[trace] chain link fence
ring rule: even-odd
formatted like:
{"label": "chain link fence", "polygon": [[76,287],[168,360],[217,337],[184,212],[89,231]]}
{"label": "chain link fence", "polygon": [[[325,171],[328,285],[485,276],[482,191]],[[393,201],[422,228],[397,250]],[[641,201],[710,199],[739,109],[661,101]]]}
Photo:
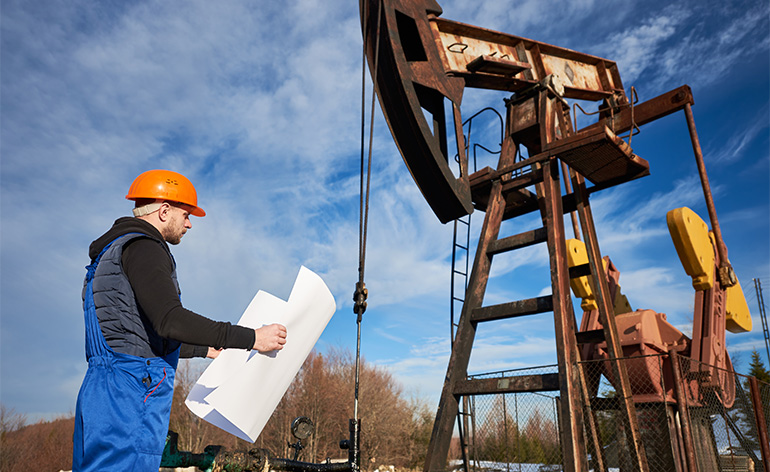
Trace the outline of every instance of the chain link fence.
{"label": "chain link fence", "polygon": [[[684,393],[687,399],[687,412],[698,471],[765,471],[763,466],[759,425],[763,421],[765,431],[770,430],[770,384],[759,382],[754,379],[756,386],[752,392],[750,377],[746,376],[681,357],[678,364],[682,374]],[[752,398],[753,392],[756,396],[757,409]]]}
{"label": "chain link fence", "polygon": [[[558,415],[559,391],[553,392],[532,392],[464,397],[461,410],[462,428],[464,432],[465,447],[470,469],[478,471],[484,470],[506,472],[540,472],[561,470],[562,458]],[[502,378],[514,376],[558,374],[557,365],[476,375],[469,378]]]}
{"label": "chain link fence", "polygon": [[[628,373],[634,401],[634,412],[648,472],[685,472],[696,468],[700,472],[764,471],[762,449],[758,419],[770,430],[770,385],[758,381],[752,393],[749,377],[677,356],[677,362],[666,354],[617,359]],[[509,472],[553,472],[562,470],[559,412],[559,391],[470,396],[463,398],[460,415],[464,454],[470,470]],[[588,469],[592,471],[633,472],[637,471],[629,441],[628,421],[617,393],[613,363],[608,360],[580,362],[579,367],[582,377],[581,387],[584,397],[583,425]],[[558,373],[557,365],[475,375],[470,378],[501,378],[531,375],[554,375]],[[755,410],[755,403],[759,401],[759,416]]]}

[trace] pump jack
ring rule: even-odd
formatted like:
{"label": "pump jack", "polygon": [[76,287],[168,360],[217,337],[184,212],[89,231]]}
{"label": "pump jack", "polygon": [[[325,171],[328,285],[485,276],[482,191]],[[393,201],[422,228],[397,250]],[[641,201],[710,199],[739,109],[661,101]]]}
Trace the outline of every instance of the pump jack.
{"label": "pump jack", "polygon": [[[639,104],[625,92],[616,62],[543,43],[442,18],[442,9],[435,0],[359,0],[365,49],[379,102],[397,146],[419,189],[442,224],[479,210],[486,212],[451,354],[424,469],[428,472],[446,471],[449,447],[461,399],[472,395],[558,390],[560,398],[559,416],[563,466],[566,471],[589,471],[588,452],[592,452],[592,470],[604,470],[592,412],[598,379],[580,367],[582,361],[603,359],[603,374],[614,386],[628,455],[627,470],[649,471],[648,456],[658,453],[640,433],[637,405],[650,401],[639,387],[630,384],[628,371],[650,369],[641,356],[653,349],[665,355],[668,391],[659,392],[672,415],[683,415],[687,407],[702,401],[704,391],[719,392],[714,400],[729,409],[736,395],[732,367],[724,344],[725,328],[735,332],[751,330],[751,318],[723,242],[691,110],[694,100],[687,84]],[[667,219],[676,249],[696,291],[693,336],[691,340],[653,310],[631,310],[619,290],[617,269],[600,251],[589,200],[593,193],[649,175],[650,165],[630,148],[631,135],[641,126],[681,110],[685,112],[712,230],[687,207],[670,211]],[[478,323],[552,312],[555,328],[558,374],[494,379],[468,379],[468,365]],[[493,256],[540,243],[548,245],[552,295],[483,307]],[[505,131],[498,164],[470,174],[463,132],[461,104],[465,87],[511,92],[510,99],[505,100]],[[698,459],[692,430],[688,424],[676,430],[663,426],[673,452],[665,457],[670,470],[706,470],[709,462]],[[569,108],[569,99],[599,102],[599,121],[575,130]],[[499,237],[502,221],[539,211],[544,227],[515,235]],[[453,120],[460,175],[453,174],[449,162],[447,117]],[[575,239],[567,240],[563,214],[577,212],[581,228],[575,223]],[[584,310],[583,322],[577,327],[570,291],[571,285]],[[770,470],[767,444],[761,449],[765,470]],[[694,361],[681,372],[675,361],[681,358]],[[521,157],[521,147],[526,148],[528,157]],[[566,194],[562,195],[561,180],[565,181]]]}
{"label": "pump jack", "polygon": [[[639,104],[625,92],[617,66],[613,61],[532,40],[440,18],[442,11],[436,0],[359,0],[365,51],[379,101],[395,141],[419,189],[439,220],[446,224],[480,209],[485,215],[426,458],[424,472],[447,471],[448,452],[461,400],[476,395],[547,391],[559,391],[559,427],[563,471],[609,470],[597,433],[596,413],[599,375],[609,380],[616,392],[612,408],[618,411],[626,459],[619,470],[650,471],[650,456],[668,472],[719,470],[712,441],[707,437],[710,419],[701,417],[690,424],[688,409],[710,403],[728,409],[736,399],[732,367],[725,345],[725,330],[740,332],[751,330],[751,320],[741,288],[727,257],[692,115],[693,95],[687,84]],[[712,228],[686,207],[671,210],[666,218],[678,254],[696,292],[692,340],[666,321],[665,315],[649,310],[632,310],[619,288],[619,271],[607,256],[602,258],[589,200],[593,193],[650,175],[650,164],[631,150],[631,137],[640,126],[680,111],[685,113]],[[558,373],[489,379],[469,379],[467,369],[478,323],[553,312]],[[340,445],[349,452],[347,463],[306,463],[297,460],[303,436],[295,434],[295,459],[273,458],[267,451],[229,452],[210,445],[201,455],[177,450],[176,434],[169,433],[163,466],[197,466],[203,470],[278,470],[300,472],[354,472],[360,470],[360,422],[350,420],[350,439]],[[548,247],[552,295],[483,306],[493,256],[542,243]],[[461,104],[465,87],[512,93],[505,101],[505,128],[498,165],[470,173],[463,132]],[[761,458],[751,459],[770,472],[768,426],[752,382],[752,400],[760,442]],[[663,402],[671,423],[654,425],[653,438],[639,431],[640,406]],[[568,99],[599,102],[598,121],[579,130],[572,123]],[[500,238],[502,222],[538,211],[543,227]],[[655,368],[646,356],[651,353],[662,354],[665,383],[630,381],[629,370],[649,381]],[[449,166],[447,117],[453,120],[460,172],[456,177]],[[580,299],[584,317],[577,327],[570,290]],[[567,239],[563,215],[572,212],[575,239]],[[589,361],[599,361],[600,371],[590,371],[583,366]]]}

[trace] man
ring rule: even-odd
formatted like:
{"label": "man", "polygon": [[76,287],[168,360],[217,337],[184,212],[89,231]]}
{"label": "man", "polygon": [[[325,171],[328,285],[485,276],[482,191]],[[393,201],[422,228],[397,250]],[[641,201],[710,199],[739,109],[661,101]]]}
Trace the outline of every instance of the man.
{"label": "man", "polygon": [[256,349],[261,352],[281,350],[286,341],[286,328],[278,324],[251,329],[224,322],[215,322],[182,307],[174,263],[168,244],[177,245],[191,226],[190,215],[202,217],[206,214],[197,204],[197,194],[191,182],[181,174],[164,170],[151,170],[140,175],[133,182],[126,198],[135,202],[134,217],[121,218],[103,235],[92,243],[89,250],[91,263],[88,267],[83,293],[86,334],[86,355],[89,366],[77,399],[73,457],[73,471],[158,471],[168,426],[176,365],[179,357],[215,357],[222,348]]}

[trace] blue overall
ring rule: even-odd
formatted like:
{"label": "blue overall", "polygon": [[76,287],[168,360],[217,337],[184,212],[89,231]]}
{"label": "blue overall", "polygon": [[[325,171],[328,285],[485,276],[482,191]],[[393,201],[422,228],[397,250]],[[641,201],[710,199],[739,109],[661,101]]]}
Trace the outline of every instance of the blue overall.
{"label": "blue overall", "polygon": [[86,355],[89,366],[78,396],[76,407],[73,458],[73,472],[96,471],[158,471],[166,437],[173,394],[174,377],[179,355],[179,348],[163,357],[144,358],[114,351],[107,343],[101,331],[96,312],[93,294],[93,281],[97,266],[102,256],[115,241],[111,241],[87,269],[84,308],[86,332]]}

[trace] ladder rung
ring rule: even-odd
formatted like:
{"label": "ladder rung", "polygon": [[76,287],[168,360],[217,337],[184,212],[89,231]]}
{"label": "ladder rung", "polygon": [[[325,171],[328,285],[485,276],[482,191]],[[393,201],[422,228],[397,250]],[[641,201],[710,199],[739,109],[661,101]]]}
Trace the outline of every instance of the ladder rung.
{"label": "ladder rung", "polygon": [[[504,182],[502,187],[502,191],[504,195],[536,184],[542,181],[543,177],[542,172],[540,169],[514,176],[511,179]],[[527,191],[525,194],[534,195]]]}
{"label": "ladder rung", "polygon": [[458,248],[462,249],[467,251],[468,249],[467,247],[459,244],[455,244],[455,247]]}
{"label": "ladder rung", "polygon": [[507,393],[551,391],[559,390],[559,385],[558,374],[554,373],[549,374],[531,375],[498,378],[476,379],[467,379],[459,381],[455,384],[453,391],[454,395],[477,395]]}
{"label": "ladder rung", "polygon": [[464,276],[468,275],[464,272],[456,270],[453,270],[453,273]]}
{"label": "ladder rung", "polygon": [[498,254],[509,251],[526,247],[547,241],[547,233],[546,228],[543,227],[533,230],[504,238],[491,242],[487,250],[487,254],[492,255]]}
{"label": "ladder rung", "polygon": [[541,313],[553,311],[553,303],[552,296],[548,296],[540,297],[484,307],[473,309],[471,316],[471,322],[478,322],[491,321]]}
{"label": "ladder rung", "polygon": [[[506,207],[512,206],[515,207],[532,204],[537,208],[537,200],[536,196],[525,188],[542,181],[542,173],[539,169],[510,179],[503,182],[501,190],[502,195],[506,202]],[[486,211],[490,196],[490,191],[492,187],[492,182],[501,178],[501,176],[505,175],[505,171],[501,172],[495,171],[488,167],[470,176],[470,183],[473,202],[477,210]],[[520,166],[521,162],[516,164]]]}
{"label": "ladder rung", "polygon": [[605,337],[603,329],[599,329],[595,330],[581,331],[576,334],[576,340],[577,344],[581,344],[598,343],[605,341]]}

